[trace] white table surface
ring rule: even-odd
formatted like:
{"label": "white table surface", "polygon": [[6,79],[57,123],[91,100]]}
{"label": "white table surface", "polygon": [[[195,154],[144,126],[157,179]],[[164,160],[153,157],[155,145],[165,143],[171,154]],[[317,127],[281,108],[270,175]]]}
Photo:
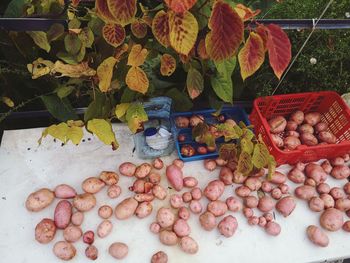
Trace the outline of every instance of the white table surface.
{"label": "white table surface", "polygon": [[[53,255],[52,248],[55,242],[62,239],[62,231],[58,231],[53,242],[46,245],[39,244],[34,238],[34,227],[44,217],[52,217],[57,200],[42,212],[30,213],[25,208],[24,203],[28,194],[42,187],[54,188],[57,184],[66,183],[72,185],[81,193],[81,182],[87,177],[96,176],[103,170],[116,170],[121,162],[131,161],[137,164],[143,162],[132,154],[133,142],[130,134],[125,125],[113,126],[121,147],[113,152],[109,146],[105,146],[89,134],[85,134],[85,141],[78,147],[71,144],[62,147],[60,142],[53,142],[52,138],[46,138],[39,148],[37,141],[41,134],[42,129],[33,129],[5,131],[0,148],[0,262],[22,263],[27,262],[43,263],[50,262],[62,262]],[[157,235],[150,233],[148,227],[155,217],[156,210],[163,205],[168,206],[168,201],[153,201],[154,209],[150,216],[142,220],[135,217],[125,221],[119,221],[113,215],[112,220],[114,227],[112,233],[104,239],[96,238],[95,243],[99,250],[99,258],[94,262],[117,262],[108,253],[108,248],[111,243],[119,241],[129,245],[129,255],[121,262],[149,262],[153,253],[162,249],[169,255],[169,262],[193,263],[230,262],[249,263],[253,262],[280,263],[315,262],[350,257],[350,234],[343,231],[328,234],[331,242],[327,248],[316,247],[307,238],[305,232],[306,227],[311,224],[319,225],[318,220],[319,214],[309,211],[305,202],[298,200],[296,209],[287,219],[276,213],[276,221],[282,226],[282,232],[277,238],[266,235],[262,228],[249,226],[241,213],[234,213],[240,223],[234,237],[228,238],[221,236],[217,230],[206,232],[199,227],[198,216],[192,214],[189,222],[192,229],[191,236],[199,243],[199,252],[195,255],[187,255],[176,246],[168,247],[161,244]],[[123,187],[123,194],[117,199],[108,199],[105,188],[97,195],[98,203],[94,210],[87,212],[82,227],[84,232],[89,229],[95,230],[101,220],[97,215],[98,206],[108,204],[113,207],[123,199],[133,194],[126,188],[132,184],[132,179],[121,176],[119,185]],[[184,174],[199,178],[199,186],[203,187],[218,176],[218,169],[209,174],[202,166],[202,161],[185,163]],[[83,254],[86,246],[81,240],[76,243],[77,255],[71,262],[90,262]],[[232,195],[235,186],[227,186],[223,198]],[[175,155],[163,159],[167,165],[175,158]],[[329,178],[328,183],[333,186],[340,184]],[[163,171],[162,185],[166,187],[167,183]],[[288,171],[289,167],[285,166],[278,170]],[[201,201],[204,207],[207,203],[204,197]],[[292,189],[296,186],[291,183]]]}

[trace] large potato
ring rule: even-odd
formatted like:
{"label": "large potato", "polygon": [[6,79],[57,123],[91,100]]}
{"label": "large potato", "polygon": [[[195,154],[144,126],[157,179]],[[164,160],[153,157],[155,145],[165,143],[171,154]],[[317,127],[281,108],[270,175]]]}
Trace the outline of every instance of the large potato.
{"label": "large potato", "polygon": [[324,228],[329,231],[336,231],[340,229],[343,225],[344,221],[343,217],[343,213],[337,209],[333,208],[329,208],[323,212],[320,218],[320,225]]}
{"label": "large potato", "polygon": [[72,206],[70,202],[66,200],[61,200],[57,205],[54,212],[54,220],[55,224],[58,229],[65,229],[69,224],[71,219],[72,213]]}
{"label": "large potato", "polygon": [[103,181],[105,184],[110,186],[111,185],[117,184],[119,180],[119,175],[117,173],[110,171],[102,171],[99,176],[99,179]]}
{"label": "large potato", "polygon": [[211,212],[214,216],[219,217],[223,215],[227,212],[228,208],[225,202],[219,200],[208,202],[207,211]]}
{"label": "large potato", "polygon": [[293,136],[289,136],[285,138],[284,139],[283,141],[285,149],[292,150],[296,149],[300,144],[301,146],[301,140],[300,142],[299,138]]}
{"label": "large potato", "polygon": [[135,215],[139,218],[141,219],[146,217],[150,215],[152,213],[153,207],[151,202],[143,202],[139,204],[135,211]]}
{"label": "large potato", "polygon": [[157,214],[156,219],[160,226],[164,228],[165,228],[169,227],[173,225],[175,221],[175,216],[171,210],[171,209],[163,207],[162,207],[158,210]]}
{"label": "large potato", "polygon": [[324,131],[326,131],[328,128],[328,124],[324,122],[320,122],[316,124],[315,127],[315,132],[318,133]]}
{"label": "large potato", "polygon": [[314,129],[311,125],[307,124],[302,124],[304,125],[299,126],[298,130],[300,134],[307,133],[313,134],[314,133]]}
{"label": "large potato", "polygon": [[47,207],[53,202],[55,197],[54,193],[50,190],[46,188],[42,188],[37,191],[30,194],[27,199],[25,204],[27,209],[28,210],[32,212],[37,212],[42,210]]}
{"label": "large potato", "polygon": [[298,124],[294,121],[291,120],[287,122],[286,131],[296,131],[298,127]]}
{"label": "large potato", "polygon": [[345,198],[345,194],[343,190],[339,187],[335,187],[331,188],[331,189],[329,193],[335,200]]}
{"label": "large potato", "polygon": [[329,193],[331,188],[330,187],[327,183],[322,183],[316,186],[318,187],[316,188],[318,193],[321,194],[327,194]]}
{"label": "large potato", "polygon": [[350,175],[350,170],[349,166],[345,165],[341,165],[339,166],[335,166],[332,170],[330,175],[336,179],[340,179],[339,180],[348,178]]}
{"label": "large potato", "polygon": [[324,207],[325,209],[329,208],[333,208],[335,206],[335,202],[333,198],[330,194],[321,194],[320,197],[323,201],[324,203]]}
{"label": "large potato", "polygon": [[109,248],[109,254],[113,257],[117,259],[122,259],[126,257],[128,253],[128,246],[124,243],[118,242],[114,242],[116,243],[112,243]]}
{"label": "large potato", "polygon": [[76,250],[74,246],[70,243],[65,241],[60,241],[56,243],[55,244],[53,248],[53,252],[55,255],[56,256],[62,260],[63,260],[67,261],[72,259],[76,254]]}
{"label": "large potato", "polygon": [[77,241],[81,238],[83,234],[81,228],[77,226],[72,225],[67,227],[66,227],[63,232],[64,239],[68,242],[72,243]]}
{"label": "large potato", "polygon": [[244,199],[244,205],[249,208],[256,208],[258,206],[258,202],[259,202],[258,198],[254,196],[249,196],[245,198]]}
{"label": "large potato", "polygon": [[96,203],[96,199],[94,195],[89,193],[86,193],[78,195],[73,199],[73,206],[79,211],[84,212],[89,211],[95,207]]}
{"label": "large potato", "polygon": [[269,120],[268,123],[270,128],[270,132],[275,134],[283,132],[285,129],[287,124],[287,120],[282,116],[278,116]]}
{"label": "large potato", "polygon": [[111,221],[109,220],[103,220],[98,226],[97,231],[97,235],[101,238],[103,238],[109,235],[111,232],[113,228],[113,225]]}
{"label": "large potato", "polygon": [[130,218],[135,212],[137,208],[138,204],[138,202],[133,198],[126,198],[116,206],[115,211],[115,215],[117,219],[124,220]]}
{"label": "large potato", "polygon": [[329,243],[329,239],[327,235],[318,227],[314,225],[311,225],[307,227],[307,235],[310,241],[314,243],[315,245],[323,247],[327,247]]}
{"label": "large potato", "polygon": [[56,227],[53,220],[46,218],[42,219],[37,225],[35,229],[35,238],[38,242],[42,244],[46,244],[50,242],[54,239],[56,232]]}
{"label": "large potato", "polygon": [[280,172],[276,171],[275,171],[274,175],[272,177],[269,181],[270,183],[275,184],[284,184],[287,180],[287,176],[284,174]]}
{"label": "large potato", "polygon": [[309,146],[316,146],[318,144],[318,140],[317,139],[313,134],[309,133],[303,133],[300,135],[300,139],[302,143],[303,144]]}
{"label": "large potato", "polygon": [[214,201],[221,197],[222,193],[223,194],[225,187],[224,183],[222,181],[218,180],[216,180],[209,182],[209,184],[205,187],[204,192],[204,194],[209,200]]}
{"label": "large potato", "polygon": [[336,200],[335,204],[335,208],[341,211],[345,211],[343,212],[350,210],[350,199],[347,199],[344,198]]}
{"label": "large potato", "polygon": [[150,174],[152,167],[149,163],[144,163],[142,164],[136,168],[134,176],[140,179],[147,177]]}
{"label": "large potato", "polygon": [[167,166],[166,171],[166,176],[169,183],[176,191],[181,191],[183,187],[183,174],[181,168],[173,164],[174,165],[171,165]]}
{"label": "large potato", "polygon": [[94,177],[90,177],[86,179],[85,179],[82,184],[82,189],[87,193],[94,194],[100,191],[105,185],[105,183],[101,180],[98,178]]}
{"label": "large potato", "polygon": [[304,117],[304,122],[309,125],[314,126],[321,121],[321,114],[317,112],[309,112],[311,113],[306,113]]}
{"label": "large potato", "polygon": [[184,237],[182,237],[179,244],[181,249],[186,253],[190,254],[194,254],[198,252],[198,245],[196,241],[192,238],[188,236]]}
{"label": "large potato", "polygon": [[54,190],[55,196],[57,198],[63,199],[67,199],[74,198],[76,195],[77,194],[74,188],[66,184],[61,184],[57,186],[56,186]]}
{"label": "large potato", "polygon": [[119,167],[119,171],[122,175],[130,177],[134,176],[136,169],[136,165],[132,164],[134,163],[129,162],[126,162],[122,163]]}
{"label": "large potato", "polygon": [[238,226],[238,223],[236,218],[230,215],[225,217],[219,222],[218,226],[219,232],[227,238],[233,236]]}
{"label": "large potato", "polygon": [[306,165],[305,169],[305,173],[307,177],[313,179],[316,183],[317,184],[324,182],[327,178],[327,175],[321,166],[315,163],[310,163]]}
{"label": "large potato", "polygon": [[216,226],[216,218],[212,213],[208,212],[205,212],[199,216],[199,220],[201,225],[204,230],[209,231],[213,230]]}
{"label": "large potato", "polygon": [[250,195],[251,191],[247,186],[240,186],[236,188],[235,191],[236,195],[242,198],[246,197]]}
{"label": "large potato", "polygon": [[153,254],[152,258],[151,259],[151,263],[167,263],[168,261],[168,257],[166,253],[162,251],[158,251],[157,253]]}
{"label": "large potato", "polygon": [[322,198],[318,197],[313,197],[309,200],[308,204],[310,209],[311,210],[315,212],[319,212],[323,211],[325,207],[325,203]]}
{"label": "large potato", "polygon": [[178,237],[176,235],[173,231],[164,230],[159,233],[159,239],[161,243],[168,246],[172,246],[176,245],[178,241]]}
{"label": "large potato", "polygon": [[279,200],[276,204],[276,210],[282,214],[285,217],[289,216],[293,211],[295,209],[296,205],[295,199],[291,196],[286,196]]}
{"label": "large potato", "polygon": [[300,186],[295,189],[295,196],[299,198],[304,200],[308,200],[315,196],[316,196],[316,192],[314,187],[307,185],[302,185],[304,186]]}

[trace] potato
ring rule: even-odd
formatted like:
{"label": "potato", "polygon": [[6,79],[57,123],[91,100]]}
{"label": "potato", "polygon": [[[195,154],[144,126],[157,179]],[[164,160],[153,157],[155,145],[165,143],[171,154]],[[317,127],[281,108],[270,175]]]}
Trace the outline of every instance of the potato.
{"label": "potato", "polygon": [[284,144],[284,141],[283,140],[279,135],[275,134],[271,134],[271,137],[274,144],[279,148],[283,148]]}
{"label": "potato", "polygon": [[182,195],[182,199],[184,203],[188,203],[192,200],[192,196],[190,192],[184,192]]}
{"label": "potato", "polygon": [[321,215],[320,220],[320,225],[325,229],[329,231],[335,231],[339,230],[342,226],[344,222],[343,217],[343,213],[337,209],[333,208],[328,208],[328,209],[324,211]]}
{"label": "potato", "polygon": [[288,121],[286,127],[286,131],[296,131],[298,127],[298,124],[294,121],[290,121],[292,120]]}
{"label": "potato", "polygon": [[152,167],[151,165],[147,163],[144,163],[140,165],[136,168],[134,176],[140,179],[147,177],[150,174]]}
{"label": "potato", "polygon": [[171,209],[163,207],[162,207],[158,210],[157,214],[156,219],[160,226],[164,228],[165,228],[169,227],[173,225],[175,221],[175,216],[171,210]]}
{"label": "potato", "polygon": [[202,196],[202,192],[200,188],[198,187],[196,187],[191,190],[192,199],[195,200],[200,200]]}
{"label": "potato", "polygon": [[38,242],[42,244],[46,244],[50,242],[54,239],[56,232],[56,226],[53,220],[47,218],[43,218],[36,226],[35,231],[35,238]]}
{"label": "potato", "polygon": [[219,232],[227,238],[233,236],[238,227],[238,223],[236,218],[230,215],[229,215],[225,217],[219,222],[218,227]]}
{"label": "potato", "polygon": [[273,187],[273,186],[270,182],[266,181],[263,181],[261,186],[261,190],[266,193],[270,193],[272,191]]}
{"label": "potato", "polygon": [[212,213],[207,211],[208,212],[205,212],[199,216],[199,220],[201,225],[204,230],[209,231],[213,230],[216,226],[216,218]]}
{"label": "potato", "polygon": [[83,223],[84,219],[84,214],[82,212],[78,211],[76,213],[75,211],[72,215],[71,219],[71,223],[76,226],[80,226]]}
{"label": "potato", "polygon": [[236,169],[233,173],[233,182],[236,184],[243,184],[247,178],[247,177],[242,174],[242,173],[237,171]]}
{"label": "potato", "polygon": [[113,185],[118,183],[119,179],[119,175],[117,173],[110,171],[104,171],[100,173],[99,178],[101,180],[107,185]]}
{"label": "potato", "polygon": [[343,225],[343,227],[342,227],[344,231],[349,232],[350,232],[350,220],[348,221],[346,221]]}
{"label": "potato", "polygon": [[324,207],[325,209],[332,208],[335,206],[335,202],[332,196],[328,194],[321,194],[320,197],[324,202]]}
{"label": "potato", "polygon": [[190,218],[190,211],[189,209],[185,207],[181,207],[180,209],[179,207],[178,213],[178,217],[182,219],[187,220]]}
{"label": "potato", "polygon": [[94,208],[96,204],[96,199],[94,195],[89,193],[86,193],[78,195],[73,199],[73,205],[78,211],[85,212],[90,210]]}
{"label": "potato", "polygon": [[287,176],[289,180],[297,184],[299,184],[304,183],[305,179],[305,177],[304,173],[300,170],[296,168],[294,168],[290,170]]}
{"label": "potato", "polygon": [[349,182],[347,183],[343,186],[343,188],[344,192],[348,195],[350,195],[350,182]]}
{"label": "potato", "polygon": [[173,231],[163,230],[159,233],[159,239],[161,243],[168,246],[172,246],[176,245],[178,241],[178,237],[176,235]]}
{"label": "potato", "polygon": [[289,186],[286,184],[281,184],[277,187],[281,190],[282,194],[287,194],[289,191]]}
{"label": "potato", "polygon": [[318,227],[314,225],[309,225],[311,226],[308,226],[306,231],[307,233],[307,235],[310,241],[316,245],[322,247],[327,247],[329,243],[329,239],[327,235]]}
{"label": "potato", "polygon": [[318,187],[316,188],[318,193],[321,194],[328,194],[330,191],[330,187],[329,185],[325,183],[322,183],[316,186]]}
{"label": "potato", "polygon": [[192,177],[186,177],[183,179],[183,183],[184,187],[191,188],[196,187],[198,183],[198,180],[196,178]]}
{"label": "potato", "polygon": [[275,203],[272,198],[266,195],[259,199],[258,208],[261,212],[267,212],[271,211],[275,207]]}
{"label": "potato", "polygon": [[262,169],[252,169],[254,170],[250,173],[250,177],[263,177],[266,173],[264,168],[260,168]]}
{"label": "potato", "polygon": [[350,199],[347,199],[344,198],[336,200],[335,204],[335,208],[341,211],[345,211],[343,212],[350,210]]}
{"label": "potato", "polygon": [[109,254],[113,257],[117,259],[122,259],[126,257],[128,253],[128,246],[124,243],[118,242],[114,242],[116,243],[112,243],[109,248]]}
{"label": "potato", "polygon": [[76,250],[74,246],[70,243],[65,241],[59,241],[54,245],[53,250],[53,252],[55,256],[62,260],[63,260],[67,261],[72,259],[76,254]]}
{"label": "potato", "polygon": [[233,182],[233,174],[231,170],[227,167],[222,167],[219,174],[219,179],[226,185],[231,185]]}
{"label": "potato", "polygon": [[335,135],[330,132],[324,131],[323,131],[318,134],[319,141],[324,142],[330,144],[336,144],[337,137],[336,139]]}
{"label": "potato", "polygon": [[345,165],[340,165],[342,166],[336,166],[332,169],[331,174],[332,177],[339,180],[348,178],[350,175],[350,170],[349,166]]}
{"label": "potato", "polygon": [[244,185],[246,186],[252,191],[256,191],[260,189],[262,184],[262,183],[260,179],[255,177],[249,177],[245,180]]}
{"label": "potato", "polygon": [[237,212],[241,210],[242,210],[242,203],[236,198],[232,196],[226,199],[226,204],[228,208],[228,210],[232,211],[233,212]]}
{"label": "potato", "polygon": [[172,164],[176,166],[181,169],[184,167],[184,162],[183,161],[179,159],[175,159]]}
{"label": "potato", "polygon": [[204,166],[206,170],[211,171],[215,170],[217,165],[215,161],[216,160],[207,159],[205,160],[204,161]]}
{"label": "potato", "polygon": [[287,123],[286,119],[282,116],[278,116],[269,120],[268,123],[270,128],[270,132],[275,134],[283,132],[285,130]]}
{"label": "potato", "polygon": [[204,146],[200,146],[198,147],[197,148],[197,153],[203,155],[203,154],[207,154],[208,151],[206,147]]}
{"label": "potato", "polygon": [[264,216],[260,216],[259,219],[258,225],[262,227],[265,227],[267,223],[267,221],[265,217]]}
{"label": "potato", "polygon": [[112,198],[112,199],[116,198],[120,196],[121,192],[122,191],[120,186],[116,185],[112,185],[108,188],[107,193],[108,197]]}
{"label": "potato", "polygon": [[134,163],[129,162],[125,162],[123,163],[119,166],[119,170],[120,174],[124,175],[125,176],[131,177],[134,176],[136,169],[136,165],[132,164]]}
{"label": "potato", "polygon": [[85,179],[82,184],[82,189],[87,193],[94,194],[100,191],[105,185],[105,183],[101,180],[98,178],[94,177],[90,177],[86,179]]}
{"label": "potato", "polygon": [[183,200],[181,195],[177,194],[173,194],[170,196],[170,200],[169,200],[172,207],[176,209],[182,207],[183,205]]}
{"label": "potato", "polygon": [[139,218],[141,219],[146,217],[150,215],[152,213],[153,207],[151,203],[149,202],[143,202],[139,204],[135,212],[135,215]]}
{"label": "potato", "polygon": [[203,123],[204,121],[204,117],[201,115],[193,115],[192,117],[191,115],[190,122],[190,126],[193,127],[197,126],[199,123]]}
{"label": "potato", "polygon": [[313,134],[314,133],[314,129],[311,125],[307,124],[302,124],[304,125],[299,126],[298,130],[300,134],[307,133]]}
{"label": "potato", "polygon": [[157,169],[158,170],[162,169],[164,165],[164,164],[161,158],[157,157],[159,158],[154,159],[152,163],[153,168]]}
{"label": "potato", "polygon": [[227,165],[228,161],[220,158],[216,158],[218,159],[215,159],[216,164],[219,166],[223,166]]}
{"label": "potato", "polygon": [[329,193],[335,200],[345,198],[345,194],[341,188],[337,187],[333,187],[333,189],[332,187]]}
{"label": "potato", "polygon": [[129,187],[129,190],[134,192],[135,193],[144,193],[145,191],[145,185],[146,181],[142,179],[138,179],[134,181],[133,186]]}
{"label": "potato", "polygon": [[98,214],[101,218],[106,219],[108,219],[113,214],[113,210],[110,206],[106,205],[101,206],[98,210]]}
{"label": "potato", "polygon": [[303,144],[309,146],[316,146],[318,144],[318,140],[317,139],[313,134],[309,133],[303,133],[300,135],[300,139],[302,143]]}
{"label": "potato", "polygon": [[174,165],[167,166],[166,171],[166,176],[170,185],[177,191],[181,191],[183,187],[183,174],[181,169],[177,166],[173,164]]}
{"label": "potato", "polygon": [[314,187],[306,185],[304,185],[296,188],[294,193],[296,194],[294,195],[300,199],[304,200],[308,200],[315,196],[316,196],[316,192]]}
{"label": "potato", "polygon": [[188,144],[185,144],[181,146],[180,152],[182,156],[189,157],[193,156],[196,152],[196,151],[192,146]]}
{"label": "potato", "polygon": [[88,246],[85,250],[85,253],[86,257],[92,260],[96,260],[98,257],[98,249],[93,245]]}
{"label": "potato", "polygon": [[71,219],[72,213],[72,206],[70,202],[66,200],[61,200],[57,205],[54,212],[54,220],[55,224],[58,229],[65,229],[69,224]]}
{"label": "potato", "polygon": [[222,181],[218,180],[214,180],[214,181],[209,182],[207,186],[206,186],[204,190],[204,194],[209,200],[214,201],[220,198],[224,191],[225,187],[224,183]]}
{"label": "potato", "polygon": [[46,188],[42,188],[37,191],[30,194],[27,199],[25,204],[28,211],[35,212],[41,211],[42,210],[47,207],[53,202],[55,197],[54,193],[50,190]]}
{"label": "potato", "polygon": [[66,227],[63,232],[63,236],[66,241],[72,243],[77,241],[81,238],[83,234],[81,228],[78,226],[71,225],[71,226]]}
{"label": "potato", "polygon": [[179,134],[177,139],[178,139],[179,142],[183,142],[186,141],[186,136],[183,134]]}
{"label": "potato", "polygon": [[313,186],[311,187],[316,187],[317,184],[315,180],[310,178],[307,178],[304,183],[304,185]]}
{"label": "potato", "polygon": [[274,220],[274,215],[271,213],[264,213],[263,216],[266,220],[268,222],[269,222]]}
{"label": "potato", "polygon": [[295,122],[299,125],[303,123],[304,121],[304,113],[302,111],[298,110],[299,111],[294,111],[296,112],[292,113],[289,119],[290,120]]}
{"label": "potato", "polygon": [[153,185],[153,184],[149,182],[145,182],[144,187],[144,193],[150,193],[152,191]]}
{"label": "potato", "polygon": [[258,225],[259,221],[259,218],[256,216],[251,216],[253,217],[249,217],[247,221],[249,225],[254,226],[254,225]]}
{"label": "potato", "polygon": [[211,212],[214,216],[218,217],[223,215],[227,212],[228,208],[225,202],[218,200],[214,201],[212,201],[208,203],[207,207],[207,211]]}
{"label": "potato", "polygon": [[265,232],[270,235],[275,236],[279,235],[281,231],[281,228],[279,224],[275,222],[271,221],[269,221],[265,226]]}
{"label": "potato", "polygon": [[309,201],[308,203],[310,210],[316,212],[320,212],[324,210],[325,206],[325,204],[322,198],[318,197],[312,197]]}
{"label": "potato", "polygon": [[305,173],[307,177],[312,179],[318,184],[323,182],[327,179],[327,175],[321,166],[315,163],[310,163],[306,165],[305,169]]}
{"label": "potato", "polygon": [[57,186],[56,186],[54,190],[55,197],[58,198],[63,199],[67,199],[74,198],[76,195],[77,194],[74,188],[66,184],[61,184]]}
{"label": "potato", "polygon": [[181,238],[179,243],[180,247],[185,253],[192,254],[196,254],[198,251],[198,245],[196,241],[192,238],[188,236]]}
{"label": "potato", "polygon": [[324,131],[326,131],[328,128],[328,124],[324,122],[320,122],[316,124],[314,128],[315,128],[315,132],[318,133]]}
{"label": "potato", "polygon": [[86,231],[83,235],[83,242],[90,245],[94,242],[94,232],[90,230],[88,231]]}
{"label": "potato", "polygon": [[151,223],[149,228],[152,233],[157,234],[160,232],[161,226],[156,222],[152,222],[154,223]]}
{"label": "potato", "polygon": [[236,188],[235,191],[236,195],[242,198],[246,197],[250,195],[251,191],[247,186],[240,186]]}
{"label": "potato", "polygon": [[187,222],[183,219],[177,219],[174,224],[173,226],[173,230],[178,237],[182,237],[187,236],[189,235],[191,231],[190,227]]}
{"label": "potato", "polygon": [[335,158],[330,160],[330,164],[333,166],[341,166],[345,164],[345,160],[341,157],[337,157]]}
{"label": "potato", "polygon": [[306,113],[304,117],[304,122],[312,126],[314,126],[321,121],[321,114],[317,112],[308,112],[310,113]]}
{"label": "potato", "polygon": [[249,208],[256,208],[258,205],[259,199],[254,196],[247,196],[249,197],[245,197],[244,200],[244,205]]}
{"label": "potato", "polygon": [[168,257],[166,253],[162,251],[159,251],[153,255],[151,259],[151,263],[167,263],[168,261]]}
{"label": "potato", "polygon": [[152,193],[155,197],[156,198],[160,200],[164,200],[165,199],[167,195],[167,191],[160,185],[154,185],[152,189]]}
{"label": "potato", "polygon": [[196,214],[198,214],[202,212],[202,207],[201,203],[197,200],[192,200],[190,203],[189,207],[191,211],[192,212]]}
{"label": "potato", "polygon": [[287,180],[287,176],[284,174],[280,172],[276,171],[272,177],[269,181],[269,182],[273,184],[277,184],[277,185],[285,183]]}
{"label": "potato", "polygon": [[321,166],[326,173],[329,174],[330,174],[333,168],[328,160],[325,160],[321,165]]}
{"label": "potato", "polygon": [[189,118],[188,118],[184,116],[178,116],[177,118],[176,116],[175,123],[178,128],[186,128],[188,127],[190,122]]}
{"label": "potato", "polygon": [[271,197],[275,199],[275,200],[279,200],[282,196],[283,195],[281,190],[278,188],[274,188],[271,192]]}
{"label": "potato", "polygon": [[103,238],[107,236],[112,232],[113,226],[112,222],[109,220],[104,220],[98,225],[97,230],[97,235],[101,238]]}
{"label": "potato", "polygon": [[138,205],[138,201],[137,201],[133,198],[130,197],[125,199],[118,204],[115,209],[115,215],[117,219],[124,220],[130,218],[135,212]]}
{"label": "potato", "polygon": [[[300,133],[296,131],[289,131],[285,133],[284,136],[287,137],[294,137],[299,138],[300,137]],[[283,141],[283,145],[284,147],[284,143]]]}
{"label": "potato", "polygon": [[296,206],[296,204],[295,199],[291,196],[286,196],[279,200],[276,204],[276,210],[280,213],[285,217],[289,216],[294,210]]}
{"label": "potato", "polygon": [[249,218],[253,216],[254,214],[254,213],[253,209],[245,207],[243,209],[243,215],[247,218]]}

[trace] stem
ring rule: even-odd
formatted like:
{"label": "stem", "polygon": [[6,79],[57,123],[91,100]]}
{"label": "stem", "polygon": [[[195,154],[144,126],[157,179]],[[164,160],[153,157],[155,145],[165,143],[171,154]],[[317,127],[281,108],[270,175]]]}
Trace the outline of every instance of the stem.
{"label": "stem", "polygon": [[199,6],[198,11],[202,9],[210,0],[205,0],[202,5]]}

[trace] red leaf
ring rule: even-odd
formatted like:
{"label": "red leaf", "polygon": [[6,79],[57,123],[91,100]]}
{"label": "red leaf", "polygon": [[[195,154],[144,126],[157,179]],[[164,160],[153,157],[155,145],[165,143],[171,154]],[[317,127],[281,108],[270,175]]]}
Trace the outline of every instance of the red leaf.
{"label": "red leaf", "polygon": [[160,10],[156,15],[153,20],[152,25],[152,32],[156,39],[157,39],[159,43],[165,47],[167,47],[170,45],[169,34],[170,30],[169,29],[169,23],[168,14],[166,13],[162,10]]}
{"label": "red leaf", "polygon": [[106,42],[114,47],[118,47],[119,46],[124,42],[126,34],[125,35],[125,30],[121,25],[115,24],[107,24],[103,26],[102,33],[103,37],[106,41]]}
{"label": "red leaf", "polygon": [[256,29],[255,28],[256,33],[260,36],[263,41],[264,47],[265,52],[267,49],[266,45],[268,36],[267,34],[267,30],[265,26],[263,25],[258,25]]}
{"label": "red leaf", "polygon": [[165,2],[170,9],[177,13],[182,13],[189,10],[190,9],[194,6],[197,1],[198,0],[165,0]]}
{"label": "red leaf", "polygon": [[205,60],[209,58],[209,56],[208,56],[205,44],[205,39],[201,39],[198,44],[197,49],[198,56],[202,59]]}
{"label": "red leaf", "polygon": [[259,14],[260,14],[261,10],[259,9],[258,9],[254,11],[247,7],[242,4],[237,4],[235,8],[234,8],[235,10],[244,21],[246,21],[252,18],[253,18]]}
{"label": "red leaf", "polygon": [[136,0],[107,0],[108,7],[110,12],[113,16],[118,24],[122,25],[123,26],[131,23],[136,14],[137,9],[137,5]]}
{"label": "red leaf", "polygon": [[273,24],[269,24],[271,25],[266,26],[268,34],[267,44],[267,48],[269,53],[270,64],[276,76],[280,79],[283,73],[289,65],[291,58],[291,44],[289,39],[287,35],[279,26]]}
{"label": "red leaf", "polygon": [[96,0],[95,2],[95,6],[97,13],[100,17],[103,20],[107,23],[112,22],[116,22],[115,18],[113,16],[110,12],[107,4],[107,0]]}
{"label": "red leaf", "polygon": [[140,39],[144,38],[147,34],[147,24],[139,20],[135,20],[131,25],[131,30],[134,36]]}
{"label": "red leaf", "polygon": [[214,5],[208,25],[211,30],[207,35],[206,40],[206,45],[207,51],[211,58],[215,61],[220,61],[232,57],[236,52],[238,48],[243,40],[244,25],[242,20],[237,13],[233,10],[229,4],[225,3],[221,0],[217,0]]}

